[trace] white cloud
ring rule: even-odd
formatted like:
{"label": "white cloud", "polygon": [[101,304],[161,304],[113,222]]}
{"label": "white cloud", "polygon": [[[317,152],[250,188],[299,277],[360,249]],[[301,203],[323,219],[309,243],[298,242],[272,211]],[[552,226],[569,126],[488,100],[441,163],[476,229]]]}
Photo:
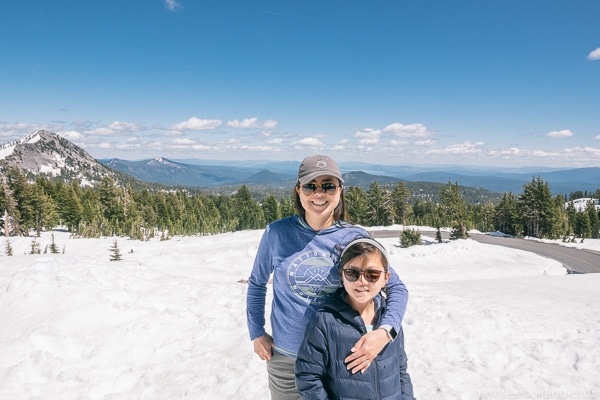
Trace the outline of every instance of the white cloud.
{"label": "white cloud", "polygon": [[165,0],[165,4],[167,8],[171,11],[174,11],[181,8],[181,7],[180,3],[176,0]]}
{"label": "white cloud", "polygon": [[564,149],[565,154],[574,155],[578,158],[580,157],[585,158],[591,158],[597,160],[600,155],[600,148],[590,147],[575,147],[569,148]]}
{"label": "white cloud", "polygon": [[191,139],[187,138],[180,138],[179,139],[175,139],[171,142],[174,144],[177,145],[193,145],[197,143]]}
{"label": "white cloud", "polygon": [[171,126],[170,129],[176,131],[193,131],[210,130],[215,129],[221,125],[223,121],[216,119],[201,119],[196,117],[192,117],[188,120]]}
{"label": "white cloud", "polygon": [[278,122],[274,120],[270,119],[265,121],[259,121],[259,119],[255,117],[251,118],[247,118],[241,121],[236,119],[228,122],[227,125],[232,128],[255,129],[274,129],[278,126]]}
{"label": "white cloud", "polygon": [[523,154],[523,152],[521,149],[514,147],[506,149],[494,150],[490,151],[488,154],[493,157],[519,156]]}
{"label": "white cloud", "polygon": [[294,147],[320,147],[324,146],[323,142],[322,142],[318,139],[314,137],[308,137],[292,143],[291,145]]}
{"label": "white cloud", "polygon": [[75,140],[79,140],[83,138],[83,135],[80,133],[76,131],[64,131],[62,132],[58,132],[58,134],[64,138],[71,141]]}
{"label": "white cloud", "polygon": [[138,124],[131,123],[127,122],[116,121],[107,126],[97,128],[85,131],[86,134],[104,136],[108,136],[119,135],[125,133],[139,132],[140,131],[146,130],[146,128]]}
{"label": "white cloud", "polygon": [[433,149],[426,152],[428,154],[459,155],[476,154],[481,152],[480,146],[484,146],[484,142],[480,142],[472,143],[468,140],[467,142],[460,144],[451,145],[441,149]]}
{"label": "white cloud", "polygon": [[599,135],[595,137],[594,140],[600,140],[600,135]]}
{"label": "white cloud", "polygon": [[390,132],[397,136],[402,137],[413,137],[426,138],[434,134],[428,130],[423,124],[412,124],[406,125],[399,123],[394,123],[387,126],[383,129],[383,132]]}
{"label": "white cloud", "polygon": [[62,130],[64,126],[57,124],[49,125],[43,124],[21,123],[11,123],[0,121],[0,137],[14,137],[15,140],[21,137],[32,133],[39,130],[47,130],[52,132],[56,132]]}
{"label": "white cloud", "polygon": [[590,52],[587,58],[589,59],[587,60],[599,60],[600,58],[600,47]]}
{"label": "white cloud", "polygon": [[354,136],[359,138],[372,139],[378,139],[381,135],[381,130],[374,129],[368,128],[363,129],[363,130],[356,132]]}
{"label": "white cloud", "polygon": [[379,138],[364,138],[359,141],[359,144],[362,146],[375,145],[379,143]]}
{"label": "white cloud", "polygon": [[415,145],[420,146],[432,146],[436,144],[437,142],[437,141],[429,139],[427,139],[425,140],[415,141]]}
{"label": "white cloud", "polygon": [[574,136],[574,134],[569,130],[561,130],[559,131],[554,131],[550,132],[545,136],[552,138],[565,138]]}
{"label": "white cloud", "polygon": [[269,144],[278,145],[283,144],[284,140],[280,138],[276,138],[278,139],[273,139],[268,141],[267,143]]}

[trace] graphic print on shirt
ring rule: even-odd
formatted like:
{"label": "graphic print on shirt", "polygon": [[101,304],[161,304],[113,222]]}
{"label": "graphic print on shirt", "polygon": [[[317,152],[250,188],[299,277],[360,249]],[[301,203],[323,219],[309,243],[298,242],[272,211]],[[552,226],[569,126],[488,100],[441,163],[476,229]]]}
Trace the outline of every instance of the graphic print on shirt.
{"label": "graphic print on shirt", "polygon": [[300,254],[293,260],[288,269],[288,283],[293,292],[312,303],[322,303],[331,294],[337,290],[340,282],[340,277],[338,271],[334,267],[337,263],[337,257],[327,252],[319,251],[309,251]]}

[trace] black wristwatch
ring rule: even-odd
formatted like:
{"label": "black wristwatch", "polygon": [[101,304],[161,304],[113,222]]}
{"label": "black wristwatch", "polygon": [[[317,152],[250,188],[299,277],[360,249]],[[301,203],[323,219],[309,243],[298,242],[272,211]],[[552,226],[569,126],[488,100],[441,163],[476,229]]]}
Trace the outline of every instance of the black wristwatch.
{"label": "black wristwatch", "polygon": [[396,339],[397,335],[395,328],[390,325],[381,325],[380,328],[384,329],[387,333],[390,340],[390,342]]}

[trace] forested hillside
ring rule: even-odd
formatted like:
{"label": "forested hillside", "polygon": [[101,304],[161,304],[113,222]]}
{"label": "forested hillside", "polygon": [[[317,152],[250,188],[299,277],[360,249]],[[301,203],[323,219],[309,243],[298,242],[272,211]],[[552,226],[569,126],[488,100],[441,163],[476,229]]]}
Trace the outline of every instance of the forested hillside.
{"label": "forested hillside", "polygon": [[[187,189],[133,188],[131,184],[117,185],[112,178],[106,176],[97,187],[81,186],[77,180],[69,183],[39,176],[31,182],[17,169],[7,169],[0,177],[0,229],[4,235],[28,235],[31,231],[40,232],[59,225],[66,226],[75,237],[94,237],[116,235],[139,239],[160,235],[165,238],[175,235],[201,235],[248,229],[260,229],[276,219],[295,213],[291,188],[286,189],[288,195],[280,197],[266,192],[259,202],[244,184],[228,195],[193,192]],[[565,207],[566,200],[582,197],[600,197],[600,189],[593,193],[574,193],[567,199],[560,195],[553,197],[547,184],[539,177],[524,183],[522,194],[505,193],[497,202],[475,200],[467,196],[469,192],[455,183],[440,185],[436,199],[413,192],[403,181],[387,187],[372,181],[367,189],[360,186],[348,186],[344,193],[348,220],[367,226],[383,226],[395,224],[476,229],[485,232],[499,230],[507,234],[554,238],[575,234],[580,237],[598,237],[600,227],[598,211],[591,205],[582,212],[577,212],[573,206]]]}

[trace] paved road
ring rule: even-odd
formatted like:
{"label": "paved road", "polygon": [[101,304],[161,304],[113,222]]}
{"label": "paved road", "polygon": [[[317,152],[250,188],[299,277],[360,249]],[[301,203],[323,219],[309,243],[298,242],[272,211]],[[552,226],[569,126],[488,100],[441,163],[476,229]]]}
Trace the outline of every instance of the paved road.
{"label": "paved road", "polygon": [[[506,237],[498,237],[482,234],[472,234],[470,239],[483,243],[504,246],[518,249],[533,252],[542,256],[554,259],[562,263],[568,269],[570,273],[600,273],[600,252],[588,250],[582,250],[550,243],[543,243],[532,240],[526,240],[518,238]],[[399,237],[401,231],[393,230],[372,231],[374,237]],[[430,236],[435,236],[435,232],[422,231],[420,233]]]}

